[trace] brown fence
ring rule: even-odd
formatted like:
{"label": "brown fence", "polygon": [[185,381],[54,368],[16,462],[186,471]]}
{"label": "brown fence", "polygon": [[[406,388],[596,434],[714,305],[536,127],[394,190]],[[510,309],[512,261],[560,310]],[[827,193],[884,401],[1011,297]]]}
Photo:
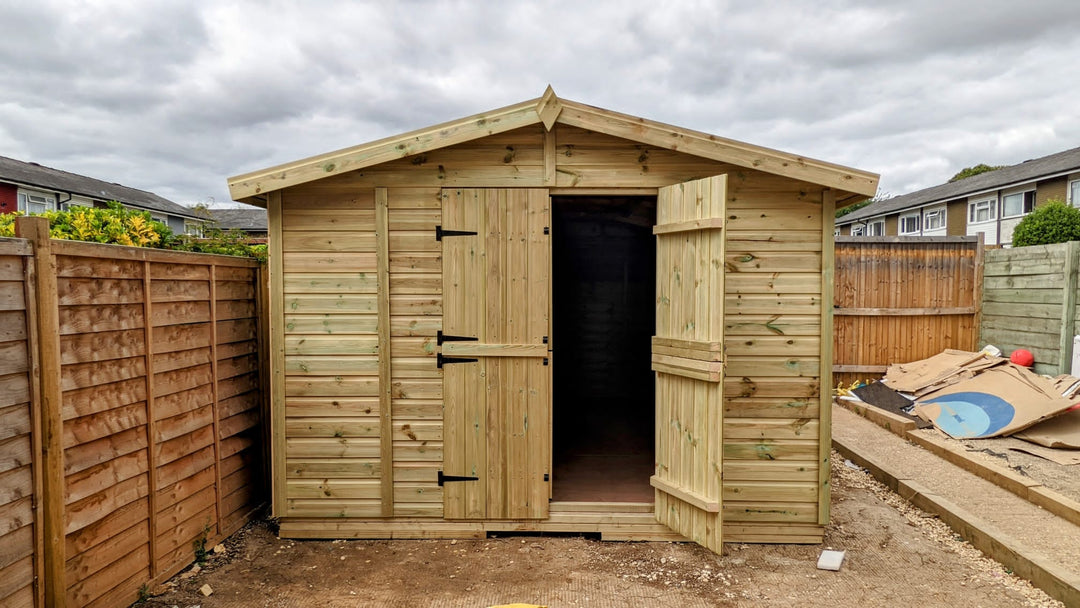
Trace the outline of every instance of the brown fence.
{"label": "brown fence", "polygon": [[262,425],[260,272],[257,263],[247,259],[50,240],[43,220],[19,219],[18,233],[29,240],[0,239],[0,535],[0,606],[124,606],[136,600],[141,587],[166,579],[193,560],[197,544],[211,545],[246,523],[265,498]]}
{"label": "brown fence", "polygon": [[834,364],[832,385],[880,376],[889,364],[913,361],[931,356],[949,348],[974,350],[979,332],[984,247],[980,237],[837,237],[835,249]]}

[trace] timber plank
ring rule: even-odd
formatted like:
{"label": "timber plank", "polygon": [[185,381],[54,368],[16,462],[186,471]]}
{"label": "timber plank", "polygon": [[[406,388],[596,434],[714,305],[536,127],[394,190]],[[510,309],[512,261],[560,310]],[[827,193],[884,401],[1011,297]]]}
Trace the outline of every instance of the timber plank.
{"label": "timber plank", "polygon": [[103,305],[96,304],[73,306],[64,306],[59,309],[59,323],[61,335],[132,329],[138,329],[144,327],[141,302],[137,304]]}

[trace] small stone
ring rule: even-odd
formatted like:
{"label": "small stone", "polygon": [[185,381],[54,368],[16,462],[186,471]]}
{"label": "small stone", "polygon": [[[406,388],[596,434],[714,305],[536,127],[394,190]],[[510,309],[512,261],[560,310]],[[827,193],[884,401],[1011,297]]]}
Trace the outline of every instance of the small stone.
{"label": "small stone", "polygon": [[217,554],[221,554],[225,553],[226,549],[224,545],[222,544],[218,544],[213,547],[213,553]]}
{"label": "small stone", "polygon": [[451,540],[450,543],[451,545],[455,545],[457,544],[457,540],[455,539],[453,540]]}
{"label": "small stone", "polygon": [[212,587],[208,584],[204,584],[199,590],[204,596],[208,597],[212,595],[213,591]]}

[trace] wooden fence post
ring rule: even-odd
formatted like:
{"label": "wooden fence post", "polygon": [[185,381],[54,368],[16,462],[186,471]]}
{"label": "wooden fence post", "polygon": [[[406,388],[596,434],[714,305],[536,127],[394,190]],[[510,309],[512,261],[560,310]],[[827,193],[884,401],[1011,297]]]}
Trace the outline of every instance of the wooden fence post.
{"label": "wooden fence post", "polygon": [[41,408],[42,453],[33,455],[43,461],[42,525],[44,532],[44,576],[45,606],[49,608],[63,608],[66,600],[64,498],[64,479],[63,429],[60,381],[61,366],[56,265],[51,249],[48,220],[40,217],[18,217],[15,224],[16,236],[32,242],[34,251],[34,301],[26,304],[34,307],[35,331],[37,340],[35,353],[40,372],[35,380]]}
{"label": "wooden fence post", "polygon": [[972,301],[975,311],[973,319],[972,340],[970,347],[970,351],[976,351],[980,348],[983,301],[985,262],[985,252],[984,233],[978,232],[975,245],[974,260],[974,281]]}
{"label": "wooden fence post", "polygon": [[1073,340],[1075,329],[1077,274],[1080,263],[1080,241],[1071,241],[1066,244],[1065,261],[1063,270],[1064,276],[1062,302],[1062,312],[1059,348],[1059,373],[1064,374],[1070,373],[1073,353]]}

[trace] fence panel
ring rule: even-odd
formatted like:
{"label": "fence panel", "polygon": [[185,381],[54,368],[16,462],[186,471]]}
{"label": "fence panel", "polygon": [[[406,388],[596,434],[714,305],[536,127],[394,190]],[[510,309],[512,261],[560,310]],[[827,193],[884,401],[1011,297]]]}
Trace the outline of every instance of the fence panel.
{"label": "fence panel", "polygon": [[[242,526],[265,500],[261,421],[264,401],[260,385],[260,271],[254,260],[66,241],[50,241],[40,226],[19,218],[19,233],[34,238],[38,273],[33,284],[38,297],[27,350],[40,360],[41,437],[57,437],[56,450],[31,451],[34,462],[43,461],[43,592],[47,605],[123,607],[137,599],[140,588],[168,578],[195,559],[196,547],[209,547]],[[4,352],[6,332],[0,328],[0,354]],[[0,383],[5,381],[7,363],[0,363]]]}
{"label": "fence panel", "polygon": [[1035,372],[1047,374],[1069,373],[1071,366],[1073,337],[1076,325],[1077,272],[1080,241],[1062,244],[991,250],[986,255],[983,301],[983,319],[980,336],[980,342],[993,344],[1008,353],[1017,348],[1029,349],[1035,356]]}
{"label": "fence panel", "polygon": [[31,382],[33,362],[30,349],[30,312],[27,273],[31,271],[32,249],[27,241],[0,238],[0,606],[40,606],[42,589],[35,587],[34,580],[40,577],[42,533],[37,508],[40,496],[40,463],[35,462],[32,455],[40,451],[40,436],[35,415]]}
{"label": "fence panel", "polygon": [[889,364],[913,361],[932,356],[947,348],[975,349],[978,336],[983,245],[979,237],[837,237],[835,248],[834,347],[833,385],[882,375]]}

